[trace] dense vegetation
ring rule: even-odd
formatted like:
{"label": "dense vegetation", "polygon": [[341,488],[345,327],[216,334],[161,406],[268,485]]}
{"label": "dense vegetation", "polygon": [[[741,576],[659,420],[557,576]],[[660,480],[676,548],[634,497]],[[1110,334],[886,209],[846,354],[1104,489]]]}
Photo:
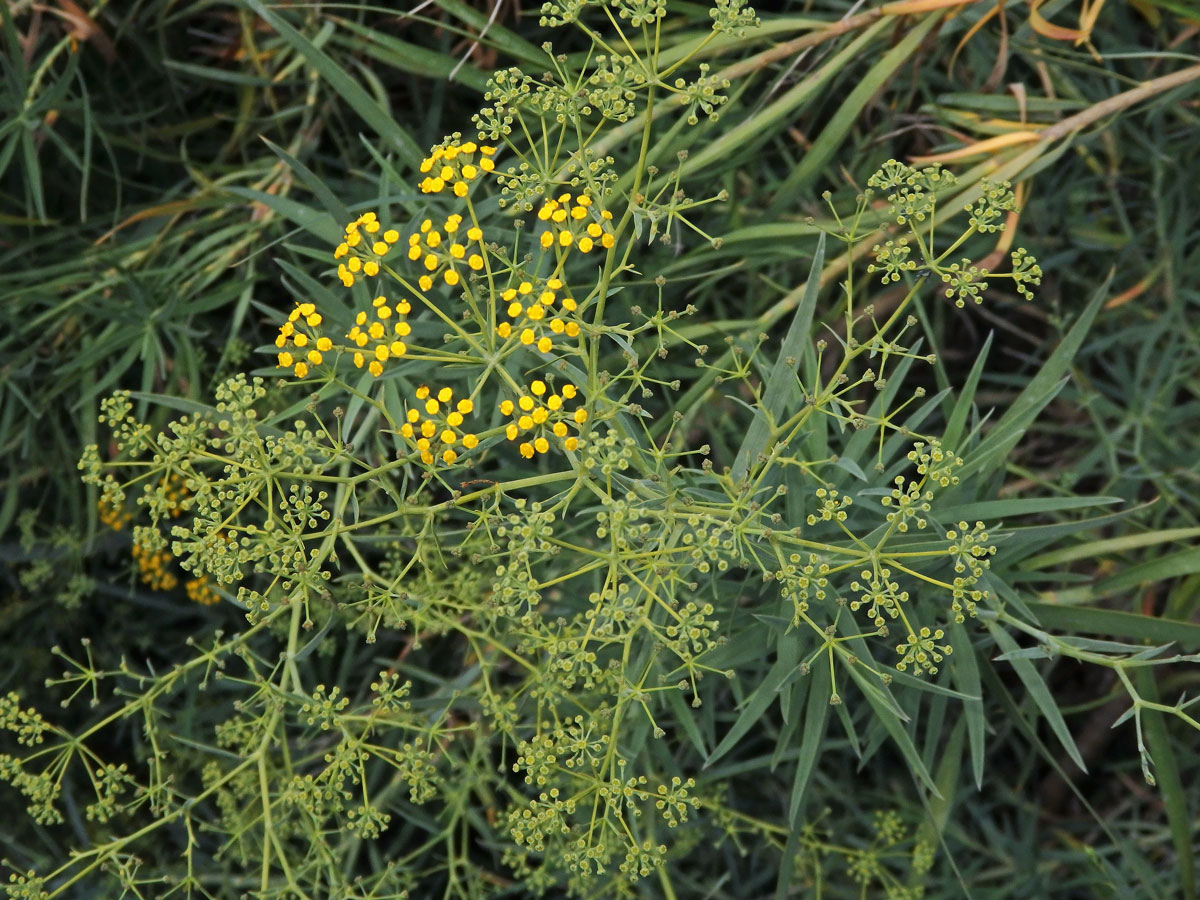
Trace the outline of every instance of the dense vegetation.
{"label": "dense vegetation", "polygon": [[1188,0],[803,2],[554,0],[537,11],[508,0],[376,6],[141,3],[8,3],[0,43],[0,551],[0,896],[73,897],[1184,897],[1196,897],[1200,626],[1200,380],[1200,54],[1200,15]]}

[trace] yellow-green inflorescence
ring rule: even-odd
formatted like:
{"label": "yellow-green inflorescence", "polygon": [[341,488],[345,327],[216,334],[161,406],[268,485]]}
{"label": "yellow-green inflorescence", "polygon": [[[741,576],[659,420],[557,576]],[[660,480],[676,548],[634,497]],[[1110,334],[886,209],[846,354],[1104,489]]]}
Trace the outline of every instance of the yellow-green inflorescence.
{"label": "yellow-green inflorescence", "polygon": [[[259,379],[233,378],[218,387],[213,406],[157,430],[135,418],[128,394],[102,406],[122,463],[105,466],[94,446],[80,463],[111,527],[125,527],[125,489],[149,482],[154,525],[132,528],[144,577],[170,581],[200,603],[227,594],[252,625],[192,659],[193,684],[231,661],[222,691],[242,691],[205,764],[205,791],[168,822],[245,838],[230,854],[304,846],[340,854],[332,838],[377,839],[387,828],[399,785],[414,805],[472,784],[491,797],[463,835],[464,847],[503,846],[512,895],[633,896],[603,873],[645,878],[702,831],[677,827],[706,806],[721,824],[722,788],[643,766],[692,752],[677,730],[668,748],[648,749],[682,723],[681,710],[741,695],[710,684],[763,657],[795,725],[851,679],[884,698],[894,672],[935,677],[976,607],[995,614],[987,589],[993,546],[986,526],[944,515],[967,501],[963,458],[911,430],[887,392],[866,403],[914,352],[896,342],[906,308],[926,282],[913,262],[969,300],[984,279],[954,266],[930,238],[879,247],[874,264],[887,284],[910,284],[910,294],[882,325],[846,283],[846,336],[834,349],[804,340],[769,361],[773,341],[731,340],[712,387],[676,402],[661,395],[681,384],[654,380],[649,362],[680,344],[708,353],[677,329],[661,279],[616,283],[633,270],[631,233],[673,232],[688,208],[676,180],[650,174],[616,214],[607,207],[620,188],[614,160],[583,145],[563,155],[512,139],[507,123],[562,99],[614,112],[665,80],[645,78],[643,61],[599,57],[599,80],[584,87],[494,78],[495,147],[450,138],[421,162],[404,220],[357,209],[328,261],[349,300],[305,296],[285,315],[271,352],[280,371],[314,384],[303,413]],[[900,224],[932,223],[943,177],[891,164],[876,180]],[[756,421],[732,466],[718,466],[689,440],[737,409],[719,398],[722,380],[754,404]],[[340,668],[318,660],[343,627],[376,642],[389,667],[369,687],[350,683],[363,666],[345,664],[343,686],[313,683]],[[412,885],[324,884],[324,856],[311,896],[400,896],[426,874],[424,851],[404,858]],[[187,695],[174,682],[137,677],[147,688],[116,721],[168,721],[158,699]],[[1013,201],[999,188],[972,207],[972,229],[988,235]],[[287,872],[264,852],[263,893],[295,890],[306,868]],[[396,670],[424,671],[422,640],[446,658],[422,677],[413,703]],[[733,35],[749,20],[742,2],[717,0],[717,29]],[[498,227],[480,214],[493,183],[518,223]],[[876,481],[859,468],[871,445],[838,436],[878,428]],[[1022,256],[1013,263],[1017,291],[1037,283],[1035,263]],[[168,806],[184,798],[163,778],[145,793]],[[489,780],[501,758],[530,790]],[[714,736],[692,731],[700,756],[715,761]],[[855,858],[864,886],[876,862],[869,847]],[[679,95],[705,112],[709,83]],[[789,824],[754,834],[782,846]],[[286,653],[265,655],[272,633],[288,640]],[[882,822],[879,842],[898,841],[899,824]],[[496,161],[502,146],[518,160],[501,176]],[[339,387],[353,402],[323,414]],[[893,632],[887,663],[871,647]],[[729,705],[710,720],[737,729]],[[573,0],[553,5],[565,16],[586,6]],[[211,737],[200,732],[191,749],[202,753]],[[182,473],[178,495],[163,473]],[[758,596],[752,575],[774,586]],[[976,659],[968,642],[953,659]],[[122,465],[126,482],[103,470]],[[906,460],[894,448],[917,443]]]}

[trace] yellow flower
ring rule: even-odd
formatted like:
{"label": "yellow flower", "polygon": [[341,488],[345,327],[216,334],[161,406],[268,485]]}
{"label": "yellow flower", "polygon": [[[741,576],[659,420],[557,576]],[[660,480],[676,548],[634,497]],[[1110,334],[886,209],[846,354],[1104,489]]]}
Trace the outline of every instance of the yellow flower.
{"label": "yellow flower", "polygon": [[449,466],[460,458],[459,448],[469,451],[478,445],[478,436],[464,429],[465,417],[474,412],[473,400],[465,398],[455,401],[451,387],[443,387],[436,391],[424,385],[417,389],[414,396],[417,403],[408,408],[405,421],[400,430],[402,435],[416,451],[425,465],[433,465],[436,459]]}
{"label": "yellow flower", "polygon": [[575,195],[564,193],[555,198],[548,198],[537,211],[537,218],[547,226],[538,239],[542,249],[577,247],[581,252],[588,253],[598,246],[604,249],[613,248],[616,239],[612,233],[612,214],[607,210],[594,208],[594,199],[586,194]]}
{"label": "yellow flower", "polygon": [[424,292],[430,290],[439,276],[448,286],[458,286],[463,278],[462,265],[476,272],[485,267],[482,232],[476,225],[467,229],[465,243],[458,238],[463,221],[462,215],[451,214],[438,229],[430,219],[423,220],[418,231],[408,237],[408,259],[419,263],[426,273],[418,277],[418,284]]}
{"label": "yellow flower", "polygon": [[310,365],[321,365],[324,360],[323,354],[333,349],[332,341],[319,333],[318,328],[323,322],[323,317],[311,302],[303,302],[295,305],[285,322],[281,325],[274,344],[280,351],[277,355],[277,368],[292,369],[297,377],[306,377]]}
{"label": "yellow flower", "polygon": [[132,513],[123,508],[115,507],[102,498],[98,503],[98,517],[102,524],[114,531],[121,531],[132,519]]}
{"label": "yellow flower", "polygon": [[[554,342],[553,335],[574,338],[580,334],[580,326],[573,316],[578,307],[576,301],[567,296],[559,297],[557,292],[563,288],[563,282],[555,277],[547,280],[535,296],[532,283],[526,281],[504,291],[500,297],[506,303],[505,312],[511,321],[502,322],[497,325],[497,334],[506,340],[515,335],[521,344],[534,348],[543,353],[550,352]],[[555,310],[556,302],[559,308]]]}
{"label": "yellow flower", "polygon": [[357,272],[373,278],[381,269],[380,263],[400,237],[399,232],[393,229],[387,229],[380,235],[381,226],[374,212],[365,212],[346,226],[343,240],[334,251],[335,260],[346,260],[338,263],[337,274],[344,286],[351,287],[355,283]]}
{"label": "yellow flower", "polygon": [[168,568],[175,558],[167,549],[156,549],[136,541],[132,547],[131,553],[139,572],[140,580],[154,590],[168,591],[174,589],[178,582],[177,576]]}
{"label": "yellow flower", "polygon": [[189,598],[194,602],[204,605],[213,605],[219,602],[220,597],[210,583],[207,575],[201,575],[185,582],[185,589]]}
{"label": "yellow flower", "polygon": [[404,356],[409,350],[404,340],[411,334],[411,328],[406,318],[411,311],[410,302],[402,299],[392,307],[385,295],[379,295],[372,301],[371,320],[366,310],[356,313],[355,324],[345,336],[357,349],[352,358],[355,367],[362,368],[365,363],[369,372],[376,377],[382,375],[384,368],[383,364],[390,359]]}
{"label": "yellow flower", "polygon": [[485,172],[492,172],[495,167],[494,158],[497,148],[490,146],[479,146],[473,141],[455,143],[433,148],[429,157],[422,161],[419,169],[426,177],[418,184],[422,193],[439,193],[447,189],[461,199],[469,194],[469,184]]}
{"label": "yellow flower", "polygon": [[569,433],[572,426],[577,429],[587,421],[588,415],[585,406],[578,406],[572,411],[567,410],[563,400],[575,399],[579,390],[572,384],[563,384],[560,393],[553,393],[543,380],[535,380],[515,400],[505,399],[498,404],[501,414],[512,419],[505,427],[505,437],[512,442],[519,442],[518,450],[524,458],[547,453],[551,447],[550,436],[559,441],[564,450],[573,451],[578,448],[578,436]]}

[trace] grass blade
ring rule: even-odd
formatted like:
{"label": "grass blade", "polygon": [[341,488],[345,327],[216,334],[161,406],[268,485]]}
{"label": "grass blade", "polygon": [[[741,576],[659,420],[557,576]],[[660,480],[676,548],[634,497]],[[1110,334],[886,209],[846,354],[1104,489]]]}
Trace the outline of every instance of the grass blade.
{"label": "grass blade", "polygon": [[[1010,660],[1010,664],[1024,685],[1050,727],[1073,762],[1084,772],[1089,771],[1049,688],[1033,664],[1027,659],[1017,657]],[[984,620],[997,645],[1002,651],[1009,653],[1020,650],[1019,646],[1003,627],[993,620]]]}
{"label": "grass blade", "polygon": [[820,234],[803,294],[766,383],[759,408],[736,457],[732,470],[732,476],[735,482],[745,478],[755,460],[765,451],[774,426],[798,399],[799,391],[795,377],[798,361],[809,350],[811,326],[820,287],[819,278],[824,261],[825,235]]}
{"label": "grass blade", "polygon": [[[1195,900],[1197,880],[1196,859],[1193,846],[1194,834],[1187,802],[1187,795],[1173,744],[1167,729],[1167,715],[1155,710],[1143,710],[1142,715],[1142,727],[1147,749],[1154,762],[1154,773],[1175,848],[1182,896],[1186,900]],[[1144,667],[1134,672],[1137,689],[1144,699],[1156,703],[1161,702],[1153,672]]]}
{"label": "grass blade", "polygon": [[1043,627],[1076,633],[1080,632],[1154,643],[1176,643],[1183,651],[1192,652],[1200,649],[1200,624],[1115,610],[1031,601],[1027,604]]}
{"label": "grass blade", "polygon": [[327,54],[306,38],[279,15],[266,8],[259,0],[247,0],[247,5],[274,29],[297,52],[304,57],[339,96],[382,138],[401,154],[415,170],[424,154],[412,138],[379,103]]}
{"label": "grass blade", "polygon": [[973,457],[964,465],[960,477],[977,474],[985,476],[993,473],[1003,466],[1009,452],[1021,438],[1030,424],[1065,384],[1065,377],[1073,360],[1108,294],[1108,287],[1113,276],[1111,271],[1108,277],[1095,293],[1077,320],[1037,374],[1033,377],[993,428],[982,440]]}
{"label": "grass blade", "polygon": [[983,373],[995,332],[990,332],[979,352],[976,360],[960,392],[954,407],[947,421],[942,438],[943,445],[962,454],[961,444],[978,385]]}
{"label": "grass blade", "polygon": [[805,724],[794,774],[787,815],[790,830],[776,883],[776,900],[786,897],[790,886],[795,854],[795,846],[800,836],[800,813],[803,808],[803,799],[821,750],[827,724],[831,686],[829,669],[825,666],[817,666],[811,671],[805,717]]}
{"label": "grass blade", "polygon": [[926,17],[914,27],[863,76],[813,142],[796,167],[778,189],[767,214],[768,218],[777,217],[782,210],[794,204],[800,191],[806,187],[832,159],[866,106],[875,95],[912,56],[934,25],[942,19],[944,13],[939,12]]}

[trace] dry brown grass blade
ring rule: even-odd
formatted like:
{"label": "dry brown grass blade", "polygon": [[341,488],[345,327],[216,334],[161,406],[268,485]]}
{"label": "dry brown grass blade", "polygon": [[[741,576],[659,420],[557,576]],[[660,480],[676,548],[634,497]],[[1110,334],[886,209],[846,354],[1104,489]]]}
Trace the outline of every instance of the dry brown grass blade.
{"label": "dry brown grass blade", "polygon": [[108,63],[116,60],[116,53],[114,44],[97,22],[73,0],[55,0],[59,8],[43,7],[53,14],[65,20],[69,24],[68,35],[77,41],[91,43]]}
{"label": "dry brown grass blade", "polygon": [[886,4],[879,8],[882,15],[895,16],[925,13],[940,9],[971,5],[981,0],[896,0],[898,1]]}
{"label": "dry brown grass blade", "polygon": [[910,157],[910,162],[914,164],[946,163],[983,155],[989,155],[1012,146],[1036,141],[1040,136],[1039,131],[1029,130],[1022,130],[974,142],[956,150]]}
{"label": "dry brown grass blade", "polygon": [[1147,291],[1158,281],[1164,269],[1164,265],[1160,262],[1153,267],[1147,275],[1125,291],[1113,297],[1105,303],[1104,309],[1112,309],[1120,307],[1133,300]]}
{"label": "dry brown grass blade", "polygon": [[1039,7],[1043,4],[1045,0],[1035,0],[1030,8],[1029,20],[1030,26],[1038,35],[1054,40],[1069,41],[1077,44],[1087,39],[1087,35],[1080,30],[1054,24],[1043,17],[1039,11]]}
{"label": "dry brown grass blade", "polygon": [[[997,0],[996,4],[968,29],[957,45],[951,57],[948,67],[948,74],[953,78],[954,65],[959,55],[969,41],[987,22],[997,15],[1002,13],[1004,5],[1003,0]],[[1001,17],[1002,25],[1005,20]]]}
{"label": "dry brown grass blade", "polygon": [[160,216],[171,216],[176,217],[195,209],[197,204],[197,197],[167,202],[142,209],[132,214],[116,225],[95,241],[95,247],[103,244],[118,232],[140,221]]}
{"label": "dry brown grass blade", "polygon": [[937,153],[911,157],[909,161],[915,164],[944,163],[958,161],[982,155],[993,155],[1011,147],[1034,143],[1043,144],[1050,143],[1162,93],[1200,79],[1200,64],[1150,80],[1134,88],[1111,97],[1045,128],[1035,129],[1027,125],[1021,130],[977,141],[958,149]]}
{"label": "dry brown grass blade", "polygon": [[1105,117],[1121,111],[1162,93],[1200,79],[1200,65],[1195,65],[1143,83],[1137,87],[1113,96],[1044,129],[1040,134],[1041,142],[1051,142],[1094,123]]}

